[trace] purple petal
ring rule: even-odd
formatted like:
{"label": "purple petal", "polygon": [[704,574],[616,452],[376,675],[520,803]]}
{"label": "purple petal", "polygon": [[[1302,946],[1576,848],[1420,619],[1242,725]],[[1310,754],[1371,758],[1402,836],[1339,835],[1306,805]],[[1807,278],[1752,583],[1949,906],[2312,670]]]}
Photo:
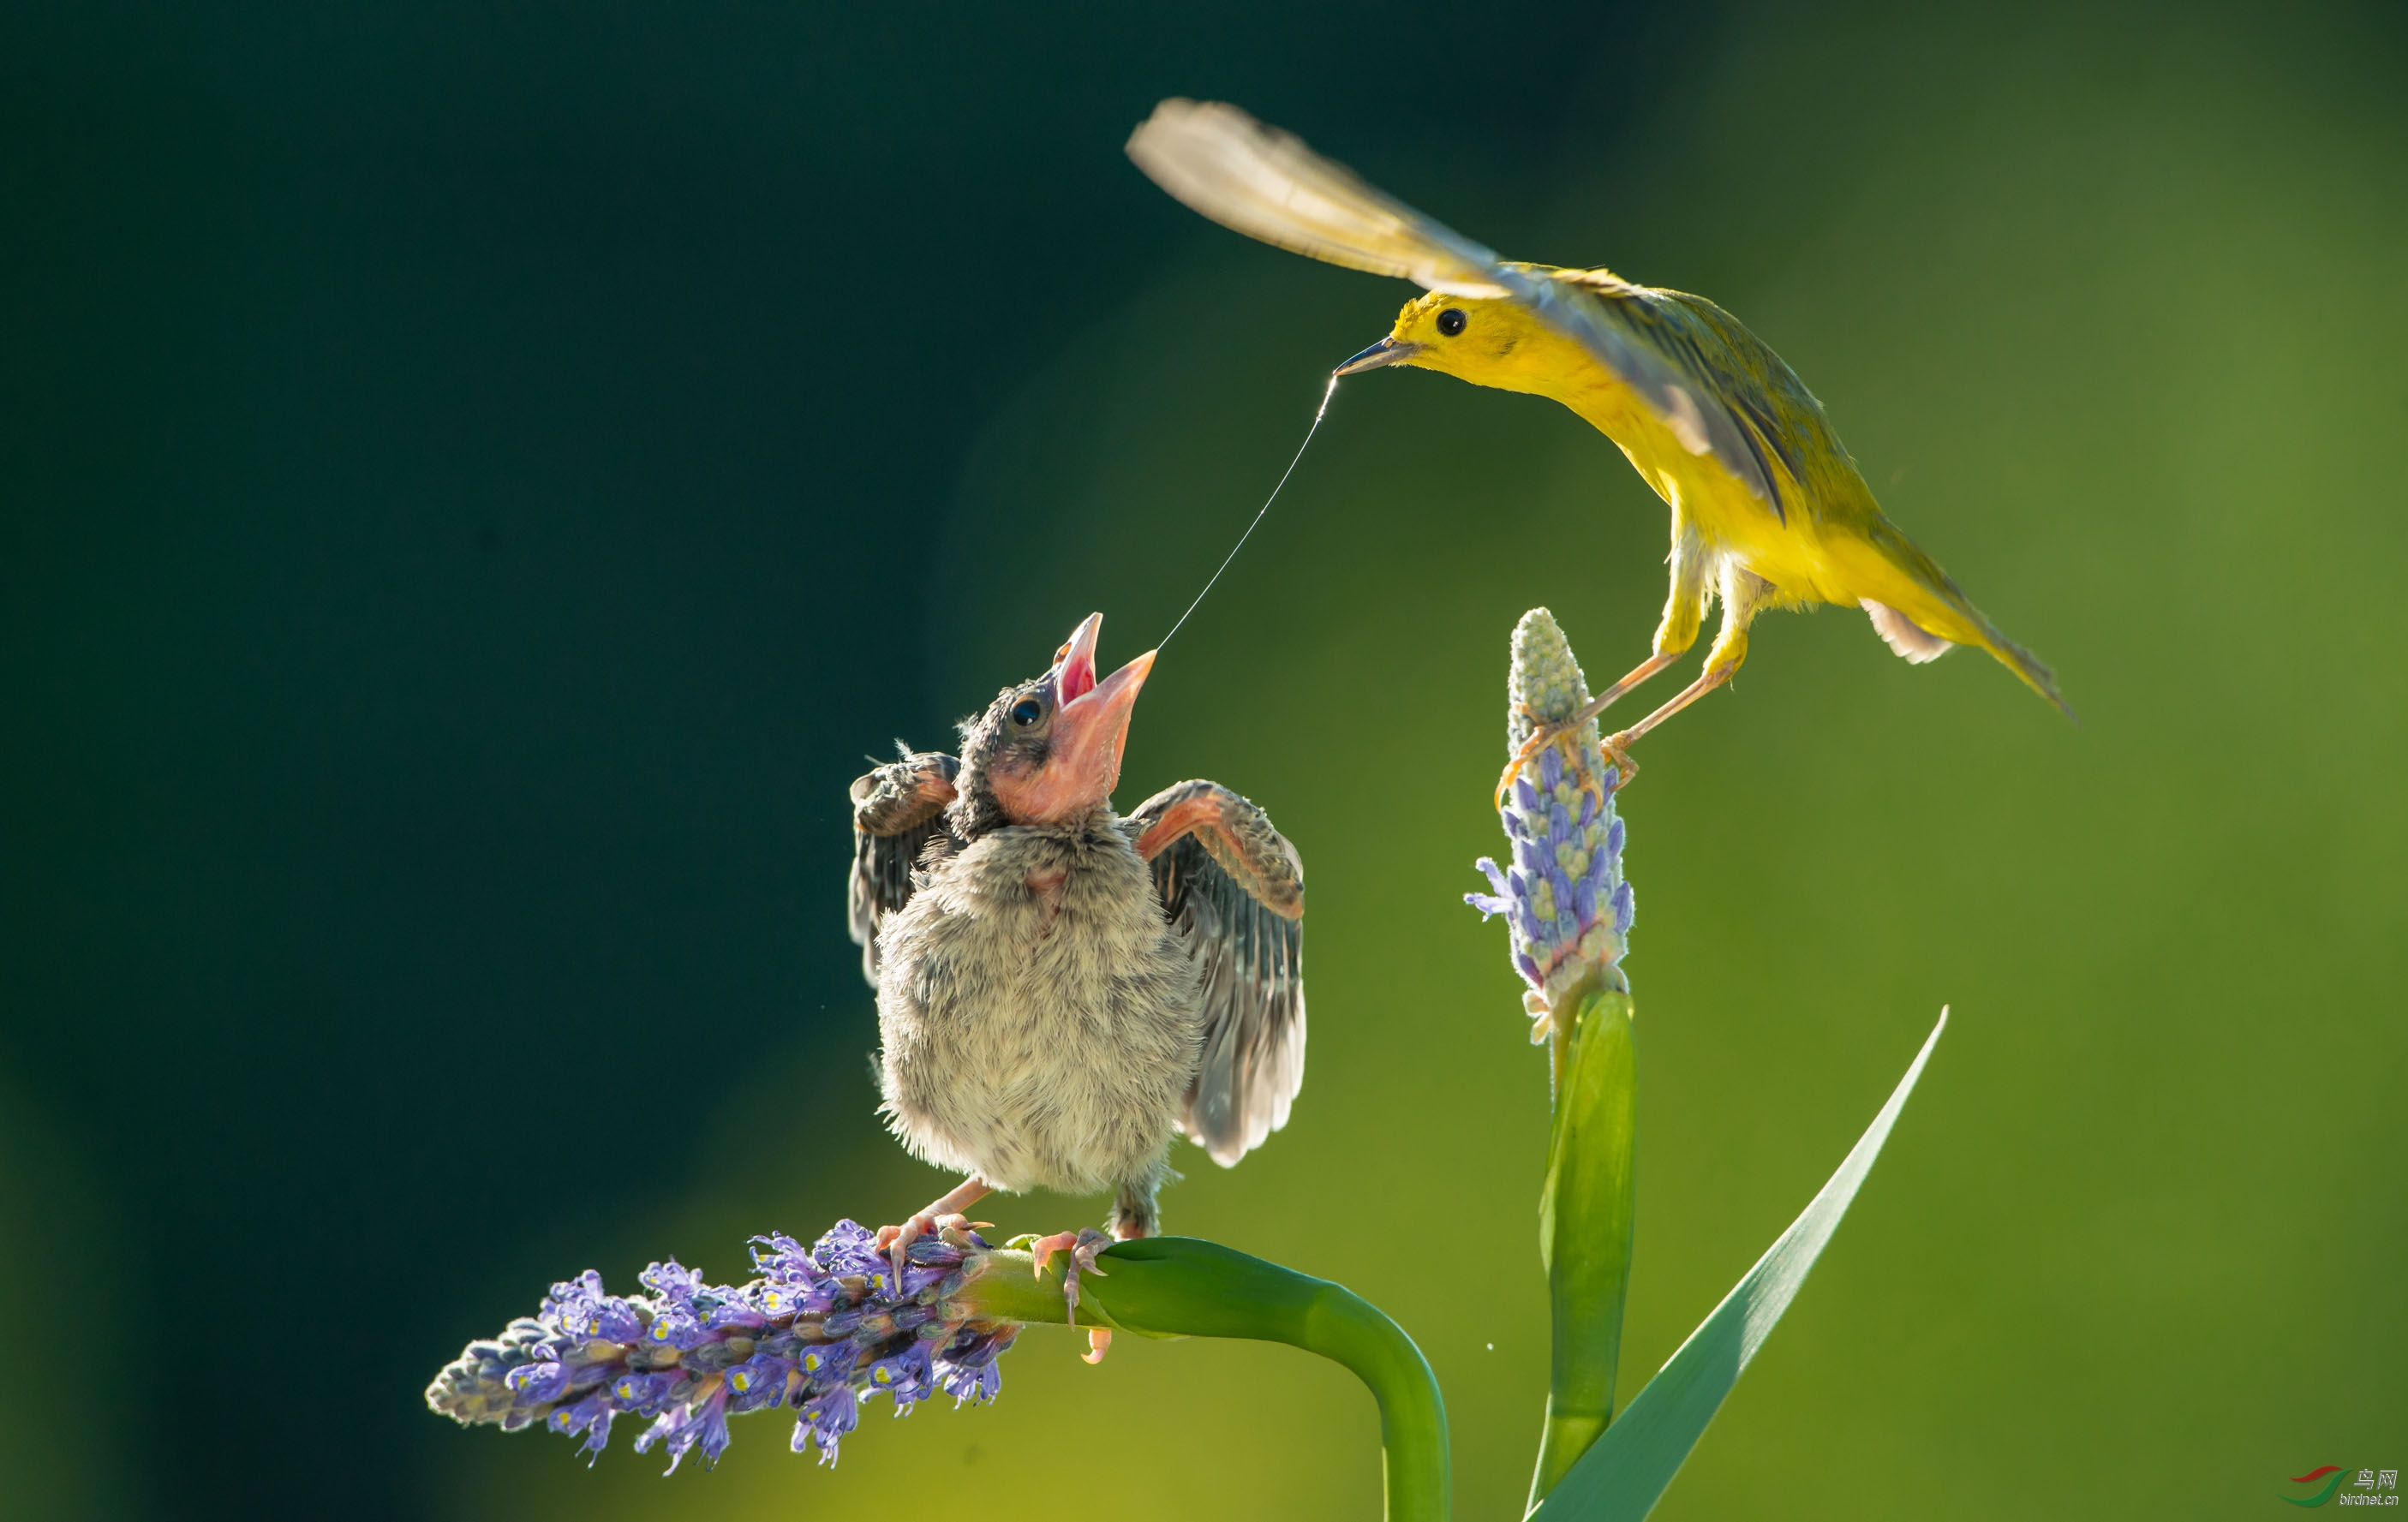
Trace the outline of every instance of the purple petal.
{"label": "purple petal", "polygon": [[680,1376],[670,1372],[630,1372],[620,1377],[610,1385],[608,1399],[615,1410],[652,1416],[660,1411]]}
{"label": "purple petal", "polygon": [[1593,889],[1601,889],[1612,874],[1615,862],[1611,853],[1602,849],[1593,852],[1587,870],[1584,875],[1583,883]]}
{"label": "purple petal", "polygon": [[1517,906],[1512,924],[1519,942],[1531,950],[1534,955],[1541,952],[1552,955],[1555,948],[1555,923],[1552,918],[1540,919],[1528,905]]}
{"label": "purple petal", "polygon": [[804,1452],[807,1441],[820,1448],[822,1463],[832,1465],[837,1461],[839,1440],[858,1426],[858,1405],[850,1387],[839,1386],[807,1400],[798,1418],[791,1444],[796,1452]]}
{"label": "purple petal", "polygon": [[1561,783],[1563,776],[1563,758],[1560,751],[1555,744],[1549,744],[1541,754],[1540,765],[1544,786],[1550,792]]}
{"label": "purple petal", "polygon": [[586,1437],[579,1451],[589,1456],[589,1466],[606,1446],[614,1413],[604,1396],[597,1392],[572,1405],[556,1410],[551,1414],[549,1424],[552,1430],[568,1435],[585,1433]]}
{"label": "purple petal", "polygon": [[526,1406],[550,1403],[559,1399],[568,1388],[569,1371],[564,1364],[554,1359],[524,1365],[512,1370],[505,1377],[506,1386],[515,1392],[514,1405]]}
{"label": "purple petal", "polygon": [[830,1228],[814,1246],[812,1256],[826,1275],[869,1274],[886,1261],[877,1250],[873,1234],[852,1220],[845,1218]]}
{"label": "purple petal", "polygon": [[726,1374],[730,1409],[738,1414],[777,1406],[782,1401],[790,1375],[795,1368],[794,1360],[758,1352],[745,1361],[727,1370]]}
{"label": "purple petal", "polygon": [[645,1286],[679,1304],[684,1303],[704,1287],[701,1273],[684,1269],[673,1259],[651,1264],[638,1278]]}
{"label": "purple petal", "polygon": [[798,1364],[800,1371],[813,1381],[814,1389],[824,1389],[847,1379],[859,1355],[859,1349],[849,1342],[810,1346],[800,1355]]}

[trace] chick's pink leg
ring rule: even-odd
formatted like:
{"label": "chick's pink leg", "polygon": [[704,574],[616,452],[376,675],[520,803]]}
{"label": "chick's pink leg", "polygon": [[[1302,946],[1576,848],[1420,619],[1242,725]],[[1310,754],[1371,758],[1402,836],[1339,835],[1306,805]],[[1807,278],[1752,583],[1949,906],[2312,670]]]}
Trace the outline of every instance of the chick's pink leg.
{"label": "chick's pink leg", "polygon": [[952,1191],[933,1201],[900,1226],[882,1226],[874,1235],[877,1248],[887,1253],[899,1279],[903,1270],[905,1254],[912,1242],[933,1230],[943,1217],[956,1215],[992,1192],[992,1186],[974,1174]]}
{"label": "chick's pink leg", "polygon": [[[1068,1251],[1064,1272],[1064,1290],[1070,1326],[1077,1327],[1079,1280],[1084,1271],[1109,1277],[1096,1261],[1096,1254],[1114,1240],[1091,1227],[1076,1232],[1064,1231],[1034,1240],[1030,1244],[1035,1271],[1041,1276],[1054,1253]],[[1111,1330],[1104,1328],[1089,1328],[1090,1351],[1082,1357],[1091,1364],[1099,1363],[1111,1345]]]}

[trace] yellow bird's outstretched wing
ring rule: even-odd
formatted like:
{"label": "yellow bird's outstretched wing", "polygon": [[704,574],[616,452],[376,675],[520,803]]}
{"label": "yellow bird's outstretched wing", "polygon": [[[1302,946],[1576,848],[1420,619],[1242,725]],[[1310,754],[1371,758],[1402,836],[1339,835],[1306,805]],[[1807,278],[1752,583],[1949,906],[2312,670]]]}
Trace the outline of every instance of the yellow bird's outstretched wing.
{"label": "yellow bird's outstretched wing", "polygon": [[1173,99],[1163,101],[1125,145],[1129,157],[1172,196],[1211,220],[1267,243],[1341,266],[1408,279],[1432,291],[1475,298],[1502,298],[1523,292],[1498,280],[1498,255],[1383,194],[1289,134],[1265,125],[1230,104]]}
{"label": "yellow bird's outstretched wing", "polygon": [[1548,323],[1577,341],[1643,400],[1692,455],[1710,455],[1777,515],[1783,510],[1758,451],[1720,397],[1685,374],[1673,356],[1656,352],[1636,334],[1624,331],[1590,294],[1531,266],[1502,262],[1494,251],[1388,196],[1285,132],[1263,124],[1233,105],[1176,99],[1163,101],[1125,145],[1130,158],[1172,196],[1211,220],[1267,243],[1341,266],[1408,279],[1433,292],[1472,298],[1510,298],[1527,305]]}

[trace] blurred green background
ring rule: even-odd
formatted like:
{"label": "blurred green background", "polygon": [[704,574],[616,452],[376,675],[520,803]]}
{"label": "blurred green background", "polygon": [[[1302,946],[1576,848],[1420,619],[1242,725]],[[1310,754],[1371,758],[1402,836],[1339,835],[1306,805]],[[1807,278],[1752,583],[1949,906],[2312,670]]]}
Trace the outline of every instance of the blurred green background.
{"label": "blurred green background", "polygon": [[[1277,478],[1334,362],[1381,335],[1408,289],[1254,246],[1175,207],[1120,158],[1125,133],[1165,93],[1234,98],[1506,253],[1708,293],[1807,378],[1896,518],[2065,679],[2078,729],[1976,655],[1911,669],[1852,612],[1767,619],[1739,682],[1651,740],[1628,815],[1644,1113],[1626,1391],[1657,1365],[1816,1188],[1949,1003],[1952,1032],[1837,1243],[1664,1502],[1663,1517],[2282,1515],[2278,1481],[2324,1463],[2408,1467],[2403,684],[2388,653],[2408,538],[2400,447],[2408,412],[2408,30],[2397,7],[1565,7],[1491,17],[1404,5],[996,7],[22,7],[0,30],[0,1290],[18,1329],[0,1404],[0,1481],[12,1516],[706,1517],[969,1505],[1170,1517],[1377,1515],[1374,1416],[1347,1377],[1286,1348],[1123,1343],[1099,1370],[1032,1333],[993,1409],[868,1422],[832,1473],[785,1453],[782,1418],[744,1419],[720,1470],[668,1480],[620,1443],[589,1473],[558,1438],[453,1429],[419,1403],[437,1367],[589,1264],[618,1285],[660,1255],[736,1275],[751,1231],[896,1217],[937,1188],[872,1120],[874,1014],[839,918],[847,781],[897,733],[926,745],[1099,607],[1112,663],[1157,640]],[[1265,803],[1311,864],[1312,1060],[1291,1126],[1231,1173],[1182,1146],[1168,1225],[1348,1282],[1413,1331],[1450,1397],[1460,1516],[1517,1515],[1543,1395],[1544,1314],[1533,1223],[1547,1099],[1502,940],[1458,899],[1493,849],[1507,630],[1546,603],[1599,680],[1638,659],[1659,608],[1666,515],[1607,442],[1550,404],[1396,372],[1347,382],[1283,502],[1159,667],[1136,716],[1121,800],[1209,775]],[[1001,1200],[1009,1230],[1087,1222],[1099,1201]]]}

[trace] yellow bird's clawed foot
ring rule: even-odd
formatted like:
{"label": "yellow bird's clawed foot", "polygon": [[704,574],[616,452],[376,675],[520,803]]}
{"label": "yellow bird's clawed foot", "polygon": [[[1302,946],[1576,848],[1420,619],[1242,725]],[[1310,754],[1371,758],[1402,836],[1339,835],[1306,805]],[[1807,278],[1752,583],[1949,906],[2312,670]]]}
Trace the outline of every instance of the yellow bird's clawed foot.
{"label": "yellow bird's clawed foot", "polygon": [[1516,778],[1544,749],[1570,731],[1570,725],[1540,724],[1531,735],[1519,748],[1503,771],[1494,796],[1494,805],[1501,811]]}
{"label": "yellow bird's clawed foot", "polygon": [[[1574,725],[1542,725],[1524,742],[1503,772],[1494,797],[1494,805],[1501,810],[1519,773],[1549,746],[1573,733]],[[1616,778],[1612,792],[1627,785],[1637,773],[1638,764],[1629,756],[1627,748],[1637,738],[1633,731],[1622,731],[1599,742],[1605,761],[1615,768]]]}
{"label": "yellow bird's clawed foot", "polygon": [[[1096,1262],[1096,1254],[1112,1243],[1113,1238],[1091,1227],[1074,1233],[1066,1231],[1030,1241],[1034,1271],[1041,1277],[1054,1254],[1068,1251],[1064,1270],[1064,1291],[1070,1326],[1078,1327],[1079,1281],[1083,1273],[1110,1276]],[[1109,1328],[1090,1328],[1090,1350],[1082,1358],[1091,1364],[1099,1362],[1109,1348],[1111,1334]]]}
{"label": "yellow bird's clawed foot", "polygon": [[1621,731],[1601,740],[1600,748],[1608,764],[1613,768],[1616,775],[1611,793],[1618,793],[1634,780],[1639,770],[1638,763],[1629,755],[1628,747],[1635,742],[1636,735],[1631,731]]}

